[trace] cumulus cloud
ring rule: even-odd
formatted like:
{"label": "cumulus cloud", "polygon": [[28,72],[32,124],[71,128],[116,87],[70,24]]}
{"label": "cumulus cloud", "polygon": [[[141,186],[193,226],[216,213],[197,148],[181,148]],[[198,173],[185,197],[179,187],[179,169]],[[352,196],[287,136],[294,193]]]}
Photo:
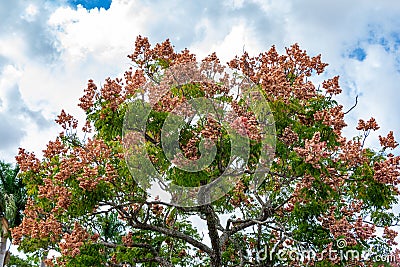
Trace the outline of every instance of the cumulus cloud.
{"label": "cumulus cloud", "polygon": [[[285,47],[297,42],[312,55],[322,53],[324,61],[329,62],[328,75],[340,74],[344,93],[339,99],[348,109],[354,104],[355,96],[359,95],[359,105],[346,117],[353,125],[359,117],[376,116],[384,130],[393,128],[400,133],[394,104],[400,100],[396,93],[399,78],[400,60],[398,49],[400,41],[398,16],[400,8],[392,5],[390,1],[333,1],[329,2],[311,1],[264,1],[258,0],[246,1],[236,0],[191,2],[187,1],[135,1],[115,0],[108,4],[103,1],[98,1],[89,6],[87,1],[45,1],[33,0],[29,1],[9,1],[0,7],[0,69],[10,64],[17,67],[22,74],[16,84],[21,97],[29,110],[40,110],[47,120],[53,119],[62,107],[80,116],[84,115],[75,107],[88,78],[93,78],[99,85],[108,76],[114,77],[120,75],[130,64],[126,57],[132,50],[135,37],[140,34],[149,36],[152,43],[169,38],[178,50],[188,48],[202,56],[215,51],[225,61],[245,50],[253,54],[267,50],[274,44],[281,53]],[[315,79],[320,82],[325,77]]]}
{"label": "cumulus cloud", "polygon": [[256,0],[190,1],[101,0],[97,1],[75,0],[48,1],[34,0],[3,1],[0,7],[0,157],[12,161],[19,145],[39,154],[49,139],[53,139],[59,130],[52,122],[61,109],[76,115],[79,119],[83,119],[84,113],[77,108],[78,99],[81,95],[88,79],[93,78],[98,85],[102,84],[105,78],[119,76],[131,65],[126,56],[132,52],[135,37],[140,34],[149,37],[152,44],[169,38],[178,50],[188,48],[202,57],[215,51],[224,62],[245,50],[254,55],[267,50],[273,45],[282,53],[287,46],[297,42],[312,55],[322,54],[323,60],[329,64],[326,76],[314,78],[318,83],[327,77],[339,74],[344,92],[338,99],[347,109],[354,105],[355,97],[359,95],[359,102],[356,108],[346,116],[349,128],[345,133],[350,136],[356,134],[355,125],[359,118],[367,119],[372,116],[376,117],[382,129],[370,140],[370,145],[378,147],[377,134],[385,135],[391,129],[400,137],[399,111],[397,107],[400,97],[397,93],[400,79],[400,19],[400,5],[395,5],[392,0],[373,1],[367,0],[348,1],[344,0],[330,1],[309,0],[275,1]]}
{"label": "cumulus cloud", "polygon": [[[392,5],[390,1],[333,1],[329,2],[311,1],[266,1],[256,0],[248,1],[234,0],[193,2],[189,1],[131,1],[121,0],[92,2],[90,7],[87,1],[46,1],[32,0],[28,1],[8,1],[0,6],[0,69],[10,65],[15,66],[21,73],[14,87],[20,94],[28,110],[40,110],[46,120],[53,120],[62,107],[83,118],[83,114],[76,105],[88,78],[92,78],[100,85],[107,76],[119,76],[131,64],[125,56],[132,52],[135,37],[139,34],[149,36],[152,43],[170,38],[177,49],[189,48],[201,57],[216,51],[224,62],[245,50],[255,54],[269,49],[274,44],[282,53],[285,47],[297,42],[312,55],[322,53],[324,60],[329,63],[328,76],[340,74],[344,93],[339,99],[347,109],[354,104],[355,96],[359,94],[359,105],[346,117],[353,126],[359,117],[376,116],[385,131],[390,128],[400,132],[397,116],[396,103],[400,100],[396,93],[399,78],[400,60],[398,49],[400,40],[398,16],[400,8]],[[315,79],[319,83],[326,76]],[[348,130],[349,135],[357,132]]]}
{"label": "cumulus cloud", "polygon": [[8,65],[1,71],[0,88],[0,154],[3,160],[14,161],[11,157],[17,153],[17,149],[25,137],[30,138],[28,128],[30,128],[29,124],[35,125],[38,129],[47,128],[52,124],[43,116],[40,110],[34,110],[28,107],[22,97],[18,86],[16,82],[21,74],[17,69],[10,65]]}
{"label": "cumulus cloud", "polygon": [[[57,56],[57,52],[54,46],[54,41],[49,33],[46,21],[50,13],[54,10],[54,6],[49,2],[42,3],[42,1],[35,0],[30,2],[20,1],[8,1],[2,4],[0,8],[0,46],[9,48],[0,50],[0,55],[22,63],[27,61],[28,59],[47,60],[52,59]],[[12,46],[12,42],[19,43],[17,47]]]}

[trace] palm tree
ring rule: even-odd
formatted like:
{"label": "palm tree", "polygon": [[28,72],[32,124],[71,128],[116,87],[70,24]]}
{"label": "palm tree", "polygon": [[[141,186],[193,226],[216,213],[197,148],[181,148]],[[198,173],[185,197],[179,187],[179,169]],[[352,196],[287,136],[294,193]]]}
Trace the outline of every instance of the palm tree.
{"label": "palm tree", "polygon": [[10,164],[0,161],[0,227],[1,225],[0,234],[0,267],[4,266],[8,252],[7,245],[7,241],[10,235],[10,228],[17,226],[22,222],[23,212],[26,202],[26,190],[22,180],[23,179],[18,177],[19,167],[17,166],[14,167]]}

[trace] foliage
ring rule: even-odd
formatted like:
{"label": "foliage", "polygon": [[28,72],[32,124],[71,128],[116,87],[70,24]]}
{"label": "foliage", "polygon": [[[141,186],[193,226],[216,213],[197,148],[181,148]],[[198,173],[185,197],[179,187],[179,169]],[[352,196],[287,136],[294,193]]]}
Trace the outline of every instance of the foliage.
{"label": "foliage", "polygon": [[12,267],[33,267],[34,265],[29,262],[31,261],[22,259],[21,258],[15,255],[12,254],[11,253],[9,263],[8,261],[7,266]]}
{"label": "foliage", "polygon": [[19,167],[0,161],[0,218],[6,218],[10,227],[13,227],[20,224],[22,222],[23,212],[25,206],[26,198],[26,193],[22,179],[18,178],[17,175],[19,171]]}
{"label": "foliage", "polygon": [[[321,61],[321,56],[310,57],[296,44],[286,49],[286,54],[280,56],[274,47],[252,58],[246,53],[223,66],[214,53],[197,63],[195,55],[186,50],[176,53],[168,40],[152,48],[147,38],[139,36],[136,41],[134,53],[129,57],[136,67],[126,71],[123,78],[108,79],[100,89],[90,80],[79,105],[87,113],[87,121],[82,131],[93,136],[82,140],[78,138],[78,122],[63,110],[56,121],[66,130],[53,141],[49,141],[42,160],[21,148],[17,160],[23,172],[19,175],[27,185],[29,198],[22,224],[12,230],[14,242],[27,251],[55,249],[61,253],[61,257],[46,260],[48,266],[276,266],[283,264],[294,266],[346,266],[352,260],[358,266],[373,266],[379,263],[372,260],[331,257],[326,251],[372,251],[379,255],[389,254],[397,234],[390,227],[398,224],[400,218],[389,209],[397,203],[400,159],[387,151],[397,146],[392,133],[380,138],[382,151],[374,151],[364,146],[366,137],[379,127],[373,118],[358,123],[360,135],[351,140],[343,138],[342,131],[345,126],[343,106],[335,101],[335,95],[340,94],[339,77],[328,79],[317,87],[311,81],[313,75],[321,75],[327,65]],[[185,186],[196,186],[210,183],[223,173],[228,163],[233,140],[221,121],[205,116],[181,129],[178,144],[186,159],[196,160],[201,157],[201,139],[207,138],[213,140],[216,148],[216,156],[207,169],[194,172],[183,171],[170,161],[162,147],[161,128],[175,107],[198,97],[217,100],[232,107],[236,116],[225,121],[238,135],[250,141],[249,159],[234,188],[223,197],[211,203],[198,206],[176,206],[156,198],[150,199],[145,185],[138,186],[138,178],[146,175],[146,166],[131,174],[127,164],[142,164],[141,152],[147,154],[155,169],[165,174],[165,178],[173,184]],[[262,154],[271,149],[263,146],[261,140],[264,134],[255,114],[246,104],[245,92],[249,86],[257,88],[268,101],[275,121],[276,141],[275,150],[269,171],[263,170],[262,184],[254,191],[250,183],[257,175],[257,165]],[[135,144],[144,143],[145,150],[134,150],[136,156],[126,161],[122,132],[126,111],[133,106],[137,110],[145,107],[145,102],[151,102],[152,108],[148,117],[143,139],[125,139]],[[169,78],[168,70],[179,70],[179,66],[195,66],[195,74],[206,78],[206,82],[173,82],[180,78],[181,71]],[[280,255],[282,249],[301,251],[308,250],[317,253],[318,257],[312,261]],[[210,242],[206,242],[201,231],[192,224],[194,218],[206,225]],[[385,231],[383,235],[376,234],[379,227]],[[344,241],[346,246],[340,246],[338,240]]]}
{"label": "foliage", "polygon": [[[26,195],[25,185],[23,184],[22,179],[18,177],[19,167],[18,165],[14,166],[11,164],[0,161],[0,242],[5,242],[0,244],[0,266],[3,266],[10,259],[9,265],[15,262],[22,262],[23,260],[14,255],[10,254],[9,249],[6,245],[9,238],[11,237],[9,228],[17,226],[22,222],[23,214],[23,209],[24,211],[27,196]],[[23,266],[22,264],[17,266]]]}

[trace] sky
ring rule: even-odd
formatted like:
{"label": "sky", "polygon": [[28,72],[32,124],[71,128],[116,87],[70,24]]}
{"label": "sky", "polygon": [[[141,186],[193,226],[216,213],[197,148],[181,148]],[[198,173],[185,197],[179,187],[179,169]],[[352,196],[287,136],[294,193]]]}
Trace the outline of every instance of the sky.
{"label": "sky", "polygon": [[349,136],[359,133],[354,128],[359,118],[366,120],[373,116],[381,127],[366,143],[374,148],[379,149],[378,135],[385,135],[392,129],[396,139],[400,141],[400,111],[399,107],[400,69],[400,5],[391,0],[372,1],[366,0],[337,0],[333,1],[307,0],[248,0],[195,1],[181,0],[172,1],[128,0],[0,0],[0,160],[14,163],[19,146],[40,156],[49,140],[53,140],[62,129],[53,122],[62,109],[83,121],[84,115],[77,105],[88,80],[92,79],[100,86],[106,78],[120,76],[131,66],[127,55],[132,53],[137,35],[147,36],[152,44],[169,38],[178,51],[187,48],[200,58],[214,52],[225,62],[246,50],[252,55],[266,51],[274,44],[279,52],[296,42],[312,56],[322,54],[322,60],[328,64],[326,75],[315,79],[319,83],[325,78],[339,75],[343,93],[337,98],[346,111],[353,106],[358,95],[358,105],[344,118],[349,125],[344,133]]}
{"label": "sky", "polygon": [[296,0],[288,1],[244,0],[202,1],[91,0],[0,0],[0,159],[14,163],[19,146],[40,155],[48,141],[53,139],[61,130],[53,121],[63,108],[83,121],[84,115],[77,105],[89,78],[101,85],[107,77],[113,78],[121,75],[130,65],[127,55],[132,53],[136,35],[148,36],[152,44],[169,38],[178,51],[187,48],[201,57],[214,52],[225,62],[246,50],[253,55],[266,51],[274,44],[279,52],[296,42],[311,55],[322,54],[322,60],[329,63],[326,76],[317,78],[316,82],[339,74],[343,93],[338,99],[346,109],[351,108],[358,94],[358,106],[344,118],[350,126],[344,133],[348,136],[356,134],[355,125],[359,118],[368,119],[372,116],[376,118],[381,128],[366,144],[379,149],[378,135],[386,135],[390,129],[395,131],[395,138],[400,136],[400,111],[397,104],[400,99],[398,92],[400,81],[400,19],[400,4],[395,4],[391,1],[341,1]]}

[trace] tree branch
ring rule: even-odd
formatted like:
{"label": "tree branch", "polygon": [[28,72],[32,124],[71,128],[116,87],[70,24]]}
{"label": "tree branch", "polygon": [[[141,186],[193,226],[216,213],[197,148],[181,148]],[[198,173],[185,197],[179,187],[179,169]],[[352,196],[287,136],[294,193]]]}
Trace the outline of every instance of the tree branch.
{"label": "tree branch", "polygon": [[213,252],[212,249],[202,243],[202,242],[198,241],[190,236],[178,231],[168,228],[157,226],[147,224],[137,223],[131,225],[132,227],[137,229],[153,231],[161,233],[166,235],[169,236],[177,238],[187,242],[197,248],[209,254],[210,256]]}
{"label": "tree branch", "polygon": [[358,100],[358,94],[355,99],[355,104],[347,111],[343,113],[346,114],[348,113],[357,106]]}
{"label": "tree branch", "polygon": [[211,266],[214,267],[218,267],[222,266],[221,249],[220,238],[218,232],[219,219],[218,218],[213,209],[211,205],[207,205],[203,206],[202,205],[201,210],[204,215],[206,220],[212,247],[211,262]]}

